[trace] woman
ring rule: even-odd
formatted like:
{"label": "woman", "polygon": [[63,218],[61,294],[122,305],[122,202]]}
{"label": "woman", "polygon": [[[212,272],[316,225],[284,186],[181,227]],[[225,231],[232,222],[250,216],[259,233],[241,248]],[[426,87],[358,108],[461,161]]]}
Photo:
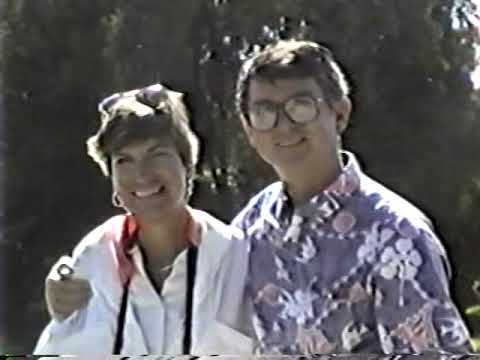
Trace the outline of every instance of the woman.
{"label": "woman", "polygon": [[[84,306],[63,320],[60,310],[43,332],[36,346],[34,354],[174,354],[251,353],[251,340],[243,334],[248,330],[243,290],[245,281],[247,261],[245,243],[236,237],[232,228],[204,212],[191,208],[187,205],[198,155],[198,140],[189,127],[189,119],[180,94],[157,84],[142,89],[116,94],[104,100],[98,107],[103,117],[99,132],[88,140],[88,153],[111,180],[113,192],[112,198],[113,204],[126,210],[126,214],[114,217],[90,232],[74,250],[72,259],[64,258],[54,267],[47,281],[47,300],[52,316],[61,306],[51,298],[56,289],[71,286],[87,295],[83,297]],[[75,279],[60,279],[56,271],[68,269],[71,264]]]}

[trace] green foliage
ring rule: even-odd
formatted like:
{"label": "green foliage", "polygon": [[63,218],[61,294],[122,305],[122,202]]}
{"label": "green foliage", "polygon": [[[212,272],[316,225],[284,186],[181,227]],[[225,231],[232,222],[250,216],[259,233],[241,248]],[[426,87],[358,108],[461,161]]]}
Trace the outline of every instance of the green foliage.
{"label": "green foliage", "polygon": [[473,351],[476,352],[480,351],[480,338],[476,337],[477,338],[473,338],[472,337],[471,342],[473,348]]}
{"label": "green foliage", "polygon": [[468,315],[473,316],[480,316],[480,305],[477,305],[470,307],[466,309],[465,313]]}
{"label": "green foliage", "polygon": [[[465,311],[465,314],[475,319],[480,317],[480,305],[469,306]],[[473,349],[476,353],[480,351],[480,336],[474,336],[471,340],[471,344]],[[472,288],[477,297],[477,302],[480,297],[480,280],[475,280]],[[479,330],[478,329],[474,329],[474,334],[478,334]]]}

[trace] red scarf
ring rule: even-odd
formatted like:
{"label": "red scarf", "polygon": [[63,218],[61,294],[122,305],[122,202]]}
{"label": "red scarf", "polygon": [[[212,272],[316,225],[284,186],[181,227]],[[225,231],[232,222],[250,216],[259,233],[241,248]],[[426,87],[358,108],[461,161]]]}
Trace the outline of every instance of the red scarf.
{"label": "red scarf", "polygon": [[[111,244],[117,270],[122,286],[124,286],[133,275],[135,271],[135,266],[129,252],[138,240],[138,234],[139,226],[134,216],[130,214],[115,217],[112,222],[111,230],[112,238]],[[189,210],[187,210],[188,214],[185,237],[190,246],[199,246],[201,241],[201,225],[193,217]]]}

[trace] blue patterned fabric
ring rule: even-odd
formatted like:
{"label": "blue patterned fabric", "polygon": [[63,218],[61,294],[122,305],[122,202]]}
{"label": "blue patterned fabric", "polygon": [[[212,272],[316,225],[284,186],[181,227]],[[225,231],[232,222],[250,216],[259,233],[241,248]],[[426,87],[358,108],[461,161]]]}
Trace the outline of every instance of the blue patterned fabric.
{"label": "blue patterned fabric", "polygon": [[249,293],[253,297],[254,311],[254,329],[259,341],[257,354],[312,354],[341,353],[418,353],[430,350],[442,350],[456,352],[468,351],[469,334],[449,294],[449,269],[445,250],[424,214],[405,200],[363,174],[353,154],[343,153],[348,159],[342,173],[332,185],[300,207],[293,208],[281,182],[274,183],[255,196],[234,220],[233,224],[243,230],[250,247]]}

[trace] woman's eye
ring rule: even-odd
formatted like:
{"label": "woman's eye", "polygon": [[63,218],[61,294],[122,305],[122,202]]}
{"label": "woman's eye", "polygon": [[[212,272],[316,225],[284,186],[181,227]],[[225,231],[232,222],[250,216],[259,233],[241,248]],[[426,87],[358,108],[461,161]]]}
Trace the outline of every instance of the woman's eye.
{"label": "woman's eye", "polygon": [[168,156],[169,154],[163,151],[161,151],[153,153],[153,157],[156,158],[163,158]]}

